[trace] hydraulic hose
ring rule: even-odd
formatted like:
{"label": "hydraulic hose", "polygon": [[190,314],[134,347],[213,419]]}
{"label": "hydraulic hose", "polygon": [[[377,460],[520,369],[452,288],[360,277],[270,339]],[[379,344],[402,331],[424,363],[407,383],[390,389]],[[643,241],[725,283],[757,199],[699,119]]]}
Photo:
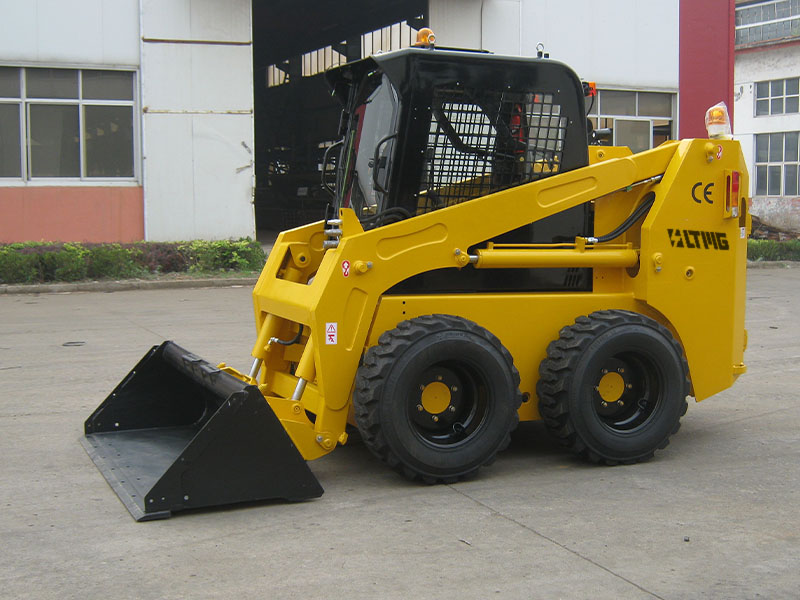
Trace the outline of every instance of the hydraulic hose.
{"label": "hydraulic hose", "polygon": [[611,232],[599,237],[593,239],[593,243],[604,243],[616,238],[624,233],[629,229],[644,216],[648,213],[654,202],[656,195],[652,191],[645,195],[641,204],[615,229]]}
{"label": "hydraulic hose", "polygon": [[300,324],[298,332],[296,336],[290,340],[282,340],[276,337],[270,339],[269,341],[273,343],[277,343],[281,345],[288,346],[296,344],[301,340],[304,329],[304,325]]}
{"label": "hydraulic hose", "polygon": [[401,207],[392,207],[360,220],[365,229],[370,229],[385,224],[387,222],[396,222],[412,217],[411,213],[407,210]]}

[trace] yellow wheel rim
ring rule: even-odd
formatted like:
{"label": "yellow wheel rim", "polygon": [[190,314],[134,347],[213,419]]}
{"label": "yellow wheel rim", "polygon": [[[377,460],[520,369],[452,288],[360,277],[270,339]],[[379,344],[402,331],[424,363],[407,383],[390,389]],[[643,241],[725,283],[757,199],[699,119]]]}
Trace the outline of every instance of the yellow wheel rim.
{"label": "yellow wheel rim", "polygon": [[618,372],[607,372],[601,379],[598,386],[598,392],[603,400],[608,403],[612,403],[618,401],[621,397],[625,389],[625,383],[623,378]]}
{"label": "yellow wheel rim", "polygon": [[451,393],[449,388],[446,384],[436,381],[425,386],[422,392],[421,404],[425,411],[431,414],[438,414],[447,409],[450,404],[451,398]]}

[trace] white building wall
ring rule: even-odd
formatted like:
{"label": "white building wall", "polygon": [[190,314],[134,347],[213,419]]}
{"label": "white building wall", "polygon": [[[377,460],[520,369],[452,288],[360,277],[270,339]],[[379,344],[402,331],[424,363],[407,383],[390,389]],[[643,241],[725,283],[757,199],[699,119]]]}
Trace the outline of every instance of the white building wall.
{"label": "white building wall", "polygon": [[0,56],[5,64],[56,66],[114,66],[135,67],[139,66],[139,0],[0,0]]}
{"label": "white building wall", "polygon": [[145,202],[145,232],[148,240],[221,239],[246,236],[256,237],[253,204],[253,83],[250,0],[142,0],[142,73],[143,147]]}
{"label": "white building wall", "polygon": [[429,23],[436,35],[436,44],[447,47],[481,49],[482,45],[481,33],[482,29],[481,18],[484,2],[483,0],[429,0]]}
{"label": "white building wall", "polygon": [[664,0],[645,2],[637,0],[517,0],[430,0],[430,22],[440,45],[470,48],[480,48],[503,54],[535,56],[540,42],[552,58],[568,64],[584,79],[597,82],[598,87],[674,91],[678,89],[679,0]]}
{"label": "white building wall", "polygon": [[141,177],[145,206],[145,235],[148,240],[218,239],[256,235],[252,201],[253,187],[253,80],[250,0],[48,0],[0,0],[0,57],[4,63],[35,66],[118,67],[139,68],[141,123]]}
{"label": "white building wall", "polygon": [[760,197],[755,195],[755,135],[763,133],[800,131],[800,114],[791,114],[755,116],[755,82],[796,77],[800,69],[800,45],[768,48],[756,52],[737,53],[735,60],[734,85],[734,137],[740,141],[750,173],[750,193],[753,213],[775,226],[800,232],[800,199],[779,197]]}

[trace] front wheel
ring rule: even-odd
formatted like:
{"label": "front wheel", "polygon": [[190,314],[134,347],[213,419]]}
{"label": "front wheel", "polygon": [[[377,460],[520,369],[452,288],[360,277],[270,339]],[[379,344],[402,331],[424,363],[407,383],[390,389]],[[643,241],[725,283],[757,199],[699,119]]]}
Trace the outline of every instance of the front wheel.
{"label": "front wheel", "polygon": [[689,392],[688,366],[681,347],[668,330],[654,320],[637,313],[618,310],[606,310],[579,317],[574,324],[560,330],[560,337],[548,346],[546,359],[540,364],[537,391],[540,412],[548,429],[562,444],[590,460],[607,464],[632,463],[650,459],[656,450],[666,447],[672,434],[676,433],[687,408],[686,398]]}
{"label": "front wheel", "polygon": [[428,483],[451,482],[470,476],[481,466],[491,463],[497,453],[508,445],[510,432],[518,422],[517,410],[520,405],[519,375],[508,352],[494,335],[471,321],[450,315],[429,315],[401,322],[396,328],[381,335],[378,344],[367,351],[357,374],[354,398],[355,417],[364,442],[376,456],[410,479],[420,479]]}

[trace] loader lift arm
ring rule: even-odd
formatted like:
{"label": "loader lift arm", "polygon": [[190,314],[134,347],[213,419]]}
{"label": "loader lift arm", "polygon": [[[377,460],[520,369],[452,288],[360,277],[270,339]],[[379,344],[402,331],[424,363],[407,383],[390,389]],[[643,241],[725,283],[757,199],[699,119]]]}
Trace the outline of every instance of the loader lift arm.
{"label": "loader lift arm", "polygon": [[[322,242],[322,222],[280,236],[253,294],[261,341],[268,335],[266,327],[280,327],[266,315],[272,315],[286,323],[300,323],[308,327],[313,344],[306,345],[298,364],[311,367],[297,370],[294,376],[278,370],[279,363],[293,362],[274,358],[274,350],[257,343],[252,354],[264,364],[258,383],[303,456],[309,460],[330,452],[337,441],[347,440],[345,431],[354,378],[364,348],[369,346],[370,332],[383,294],[398,283],[422,272],[441,269],[575,266],[624,270],[640,262],[642,253],[669,244],[667,237],[639,249],[627,244],[589,244],[584,240],[561,247],[536,245],[510,247],[492,246],[476,251],[477,261],[471,265],[468,249],[517,227],[522,222],[534,222],[649,180],[640,190],[656,192],[653,208],[641,228],[648,232],[672,212],[668,208],[686,161],[705,162],[705,141],[669,142],[653,150],[634,155],[601,161],[588,167],[527,184],[387,226],[364,232],[352,210],[342,209],[342,235],[338,248],[326,251],[310,284],[290,280],[281,274],[293,272],[291,268],[281,269],[292,256],[290,249],[301,236]],[[682,318],[671,296],[667,302],[648,292],[651,287],[643,277],[644,285],[636,285],[628,294],[631,298],[649,304],[655,312],[663,314],[679,332]],[[708,342],[689,336],[682,339],[689,359],[703,354]],[[699,373],[692,377],[696,396],[703,398],[715,392],[714,385]],[[298,383],[297,372],[307,375],[302,404],[292,398]],[[325,331],[331,323],[336,323],[338,344],[325,343]],[[313,423],[304,416],[307,409],[317,415]],[[350,276],[343,275],[342,264],[350,264]],[[737,145],[730,143],[730,154],[735,158]],[[731,222],[733,232],[738,235],[738,222]],[[649,241],[643,232],[643,246]]]}

